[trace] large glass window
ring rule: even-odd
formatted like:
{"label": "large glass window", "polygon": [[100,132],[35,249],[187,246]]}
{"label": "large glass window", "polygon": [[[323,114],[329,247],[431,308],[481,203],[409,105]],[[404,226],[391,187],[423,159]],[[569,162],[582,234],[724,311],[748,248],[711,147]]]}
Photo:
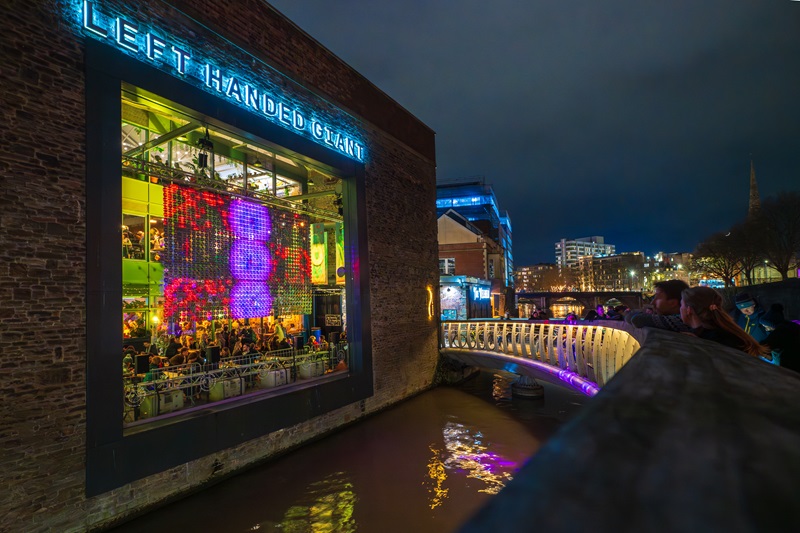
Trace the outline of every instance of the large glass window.
{"label": "large glass window", "polygon": [[291,389],[297,382],[328,379],[331,375],[348,371],[347,318],[345,314],[345,264],[341,180],[333,171],[295,154],[289,154],[223,124],[207,124],[202,116],[126,85],[122,93],[121,141],[122,145],[122,376],[125,393],[123,418],[127,426],[137,426],[156,419],[234,397]]}

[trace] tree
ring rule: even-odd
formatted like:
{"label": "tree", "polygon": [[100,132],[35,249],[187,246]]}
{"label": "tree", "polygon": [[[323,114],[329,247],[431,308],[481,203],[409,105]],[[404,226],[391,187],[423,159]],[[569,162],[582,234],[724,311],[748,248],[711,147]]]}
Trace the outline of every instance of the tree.
{"label": "tree", "polygon": [[721,232],[713,235],[698,245],[695,253],[695,257],[697,261],[702,267],[704,271],[711,275],[722,279],[726,287],[732,286],[734,277],[741,272],[741,265],[735,241],[729,238],[729,232]]}
{"label": "tree", "polygon": [[794,192],[781,192],[777,196],[767,198],[761,205],[760,212],[756,222],[759,227],[759,240],[763,251],[763,255],[781,275],[782,279],[788,279],[788,270],[798,267],[798,252],[800,252],[800,193]]}
{"label": "tree", "polygon": [[734,226],[730,231],[726,238],[730,240],[733,247],[737,254],[741,270],[745,277],[748,285],[753,285],[753,273],[756,267],[762,264],[765,257],[760,237],[761,231],[761,222],[757,219],[747,219],[747,220]]}

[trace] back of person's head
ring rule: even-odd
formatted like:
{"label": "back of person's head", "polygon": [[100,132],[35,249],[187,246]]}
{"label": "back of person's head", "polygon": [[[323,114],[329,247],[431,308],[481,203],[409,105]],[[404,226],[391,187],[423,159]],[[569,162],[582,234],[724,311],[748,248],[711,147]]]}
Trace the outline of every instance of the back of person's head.
{"label": "back of person's head", "polygon": [[666,280],[657,282],[654,284],[654,288],[658,288],[665,294],[668,299],[677,300],[681,300],[683,290],[690,288],[688,284],[681,280],[675,279],[671,280]]}
{"label": "back of person's head", "polygon": [[697,316],[705,329],[716,329],[725,331],[734,335],[741,340],[746,353],[755,356],[767,354],[769,350],[762,346],[751,336],[744,331],[722,308],[722,296],[713,288],[702,286],[686,288],[682,293],[683,304],[691,308]]}
{"label": "back of person's head", "polygon": [[715,311],[721,311],[722,301],[722,296],[713,288],[702,286],[688,288],[683,290],[681,295],[684,305],[692,309],[704,325],[715,330],[717,321]]}

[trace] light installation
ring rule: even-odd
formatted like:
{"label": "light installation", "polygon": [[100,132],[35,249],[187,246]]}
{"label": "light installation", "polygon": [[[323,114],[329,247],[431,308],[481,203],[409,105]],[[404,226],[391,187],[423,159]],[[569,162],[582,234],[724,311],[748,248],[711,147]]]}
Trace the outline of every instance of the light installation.
{"label": "light installation", "polygon": [[164,187],[165,245],[164,262],[164,319],[172,333],[178,323],[218,319],[255,318],[275,314],[307,314],[311,312],[311,291],[308,228],[308,217],[273,207],[267,207],[255,202],[173,184]]}

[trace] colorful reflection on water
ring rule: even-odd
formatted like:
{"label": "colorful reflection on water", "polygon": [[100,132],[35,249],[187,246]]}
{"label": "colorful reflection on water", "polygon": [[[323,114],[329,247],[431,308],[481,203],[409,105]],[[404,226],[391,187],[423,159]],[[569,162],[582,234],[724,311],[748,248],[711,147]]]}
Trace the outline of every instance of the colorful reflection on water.
{"label": "colorful reflection on water", "polygon": [[422,394],[329,437],[122,526],[117,531],[173,532],[179,530],[234,532],[254,531],[303,533],[406,532],[453,532],[505,485],[528,458],[587,400],[581,394],[545,384],[545,398],[540,400],[512,399],[510,386],[514,376],[484,373],[458,387],[441,387]]}

